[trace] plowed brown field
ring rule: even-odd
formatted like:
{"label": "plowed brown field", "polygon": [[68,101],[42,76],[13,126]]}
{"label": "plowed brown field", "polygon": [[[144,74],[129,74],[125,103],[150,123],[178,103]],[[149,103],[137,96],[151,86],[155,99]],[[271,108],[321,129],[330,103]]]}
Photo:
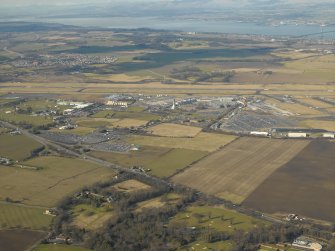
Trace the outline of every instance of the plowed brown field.
{"label": "plowed brown field", "polygon": [[173,181],[199,190],[206,193],[218,196],[237,203],[241,202],[251,193],[278,168],[288,162],[297,154],[308,145],[309,141],[301,140],[288,140],[266,139],[244,137],[232,143],[223,149],[205,158],[183,172],[173,177]]}

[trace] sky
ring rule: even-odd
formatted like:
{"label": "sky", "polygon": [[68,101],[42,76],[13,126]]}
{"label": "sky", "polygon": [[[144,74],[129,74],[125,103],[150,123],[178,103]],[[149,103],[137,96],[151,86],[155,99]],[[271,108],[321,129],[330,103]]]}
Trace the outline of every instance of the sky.
{"label": "sky", "polygon": [[334,0],[57,0],[53,1],[47,0],[0,0],[0,4],[3,6],[18,6],[41,5],[63,5],[84,4],[88,3],[93,4],[99,4],[104,3],[117,4],[122,3],[123,5],[129,3],[133,3],[150,2],[166,4],[170,3],[177,4],[197,4],[210,5],[223,6],[228,4],[239,5],[251,4],[260,3],[264,4],[265,3],[280,3],[278,2],[285,3],[334,3]]}
{"label": "sky", "polygon": [[[173,2],[171,1],[180,2],[199,2],[199,0],[59,0],[55,1],[45,0],[0,0],[1,5],[27,5],[42,4],[46,5],[69,4],[92,3],[104,3],[108,2],[112,3],[123,2],[123,3],[128,2],[149,2],[147,1],[156,2]],[[321,0],[323,1],[317,0],[277,0],[273,1],[265,0],[202,0],[205,1],[209,1],[217,3],[217,4],[231,2],[229,3],[236,2],[234,3],[255,2],[277,2],[281,1],[291,3],[302,3],[333,2],[333,0]]]}

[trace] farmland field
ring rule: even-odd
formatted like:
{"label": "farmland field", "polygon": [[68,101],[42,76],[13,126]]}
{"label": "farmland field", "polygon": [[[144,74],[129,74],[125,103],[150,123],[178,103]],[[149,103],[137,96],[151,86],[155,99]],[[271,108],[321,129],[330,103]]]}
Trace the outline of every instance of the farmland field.
{"label": "farmland field", "polygon": [[206,157],[188,169],[172,178],[173,181],[199,190],[203,192],[221,197],[236,203],[240,203],[269,176],[278,168],[290,160],[304,148],[310,142],[306,141],[290,140],[291,141],[281,140],[250,138],[241,138],[220,151]]}
{"label": "farmland field", "polygon": [[146,209],[155,208],[159,208],[165,206],[165,201],[164,203],[161,199],[161,197],[156,197],[158,198],[155,198],[141,202],[137,204],[137,208],[136,211],[139,212],[142,210]]}
{"label": "farmland field", "polygon": [[270,213],[294,213],[313,218],[334,222],[335,220],[335,213],[334,209],[335,203],[335,183],[334,185],[335,173],[334,165],[335,161],[334,155],[335,149],[335,143],[322,141],[314,141],[302,151],[298,155],[275,172],[266,180],[245,200],[243,204],[250,207]]}
{"label": "farmland field", "polygon": [[15,160],[22,160],[27,158],[31,156],[32,151],[40,147],[42,147],[42,145],[35,141],[23,135],[18,135],[2,134],[4,135],[0,135],[0,156],[2,157],[6,157]]}
{"label": "farmland field", "polygon": [[43,110],[47,108],[54,108],[57,104],[58,103],[54,101],[42,100],[28,100],[30,101],[20,102],[21,103],[17,106],[20,107],[22,109],[27,109],[28,107],[32,108],[33,111],[38,110]]}
{"label": "farmland field", "polygon": [[242,230],[246,231],[250,230],[258,224],[266,224],[262,221],[226,208],[222,206],[190,206],[186,210],[179,213],[173,218],[170,224],[180,224],[182,223],[188,226],[195,226],[198,228],[205,227],[209,227],[218,231],[222,231],[224,232],[231,233],[237,230]]}
{"label": "farmland field", "polygon": [[33,251],[89,251],[89,249],[84,248],[76,246],[73,246],[61,244],[40,244],[40,245],[36,247]]}
{"label": "farmland field", "polygon": [[89,77],[94,79],[111,81],[116,82],[137,82],[145,80],[150,79],[150,76],[142,77],[138,76],[134,76],[123,74],[102,75],[94,74],[85,74],[85,76]]}
{"label": "farmland field", "polygon": [[44,213],[45,209],[31,207],[22,205],[8,204],[0,202],[0,229],[15,228],[22,228],[36,230],[46,230],[49,228],[53,218],[52,216],[46,215]]}
{"label": "farmland field", "polygon": [[144,145],[156,147],[177,148],[181,148],[193,150],[206,151],[214,151],[236,139],[236,136],[219,134],[211,133],[207,133],[201,132],[193,138],[169,138],[165,137],[143,136],[135,135],[128,138],[128,142],[140,145]]}
{"label": "farmland field", "polygon": [[139,166],[145,166],[149,164],[151,162],[162,156],[172,149],[168,148],[156,147],[150,147],[145,146],[147,147],[141,147],[139,151],[132,151],[128,153],[123,153],[103,152],[91,151],[89,154],[95,157],[103,159],[112,163],[126,167]]}
{"label": "farmland field", "polygon": [[151,162],[144,167],[151,169],[150,174],[160,177],[168,177],[174,174],[175,172],[184,168],[196,161],[200,159],[208,154],[207,152],[198,151],[185,149],[173,149],[159,158]]}
{"label": "farmland field", "polygon": [[85,204],[79,204],[81,205],[76,205],[72,210],[73,224],[78,227],[87,229],[94,230],[98,229],[104,226],[104,224],[110,220],[113,216],[113,210],[111,206],[105,206],[97,208],[91,205]]}
{"label": "farmland field", "polygon": [[315,99],[311,98],[299,98],[298,100],[308,104],[314,107],[325,108],[330,108],[334,107],[332,105]]}
{"label": "farmland field", "polygon": [[298,115],[321,115],[323,114],[319,111],[315,109],[302,105],[297,103],[293,103],[281,102],[277,100],[273,99],[269,100],[268,101],[269,104],[274,105],[279,108],[283,110],[285,110]]}
{"label": "farmland field", "polygon": [[[267,223],[226,208],[222,206],[209,206],[206,205],[202,206],[189,206],[186,210],[179,213],[170,221],[170,225],[185,225],[189,227],[194,227],[197,229],[212,229],[216,231],[224,232],[228,234],[233,234],[234,232],[239,230],[248,231],[256,227],[261,225],[265,226],[269,223]],[[207,243],[202,237],[193,243],[191,243],[186,246],[177,250],[213,250],[222,250],[227,251],[232,250],[236,243],[233,241],[223,241],[211,243]]]}
{"label": "farmland field", "polygon": [[91,185],[98,182],[107,180],[114,176],[113,170],[95,165],[85,161],[68,158],[56,157],[41,157],[32,159],[24,163],[24,165],[42,168],[42,169],[38,171],[8,167],[0,167],[0,199],[3,200],[8,197],[13,200],[17,200],[28,205],[34,205],[51,207],[56,205],[60,200],[85,186]]}
{"label": "farmland field", "polygon": [[128,128],[135,127],[140,127],[146,125],[148,121],[136,119],[121,119],[121,120],[113,122],[112,125],[114,127]]}
{"label": "farmland field", "polygon": [[112,163],[127,167],[137,166],[141,166],[151,170],[150,174],[160,177],[167,177],[175,173],[178,169],[182,169],[194,162],[207,155],[209,152],[193,150],[185,149],[173,149],[157,147],[144,147],[138,151],[133,151],[129,153],[121,153],[99,152],[92,152],[89,154],[95,157],[101,158]]}
{"label": "farmland field", "polygon": [[114,122],[118,121],[119,120],[104,118],[82,118],[84,119],[79,119],[75,122],[81,127],[92,128],[103,127],[112,126]]}
{"label": "farmland field", "polygon": [[[26,114],[21,114],[17,113],[12,109],[6,109],[2,108],[1,110],[0,108],[0,120],[2,120],[10,122],[16,124],[26,124],[34,126],[38,126],[49,125],[53,123],[53,119],[51,117],[45,116],[37,116]],[[11,112],[12,113],[7,113],[7,112]]]}
{"label": "farmland field", "polygon": [[27,230],[0,230],[0,251],[16,251],[29,250],[29,248],[33,246],[36,242],[40,241],[42,238],[46,236],[46,233],[42,232]]}
{"label": "farmland field", "polygon": [[330,131],[335,131],[335,121],[333,120],[327,120],[329,121],[323,120],[306,120],[302,122],[302,125],[306,125],[307,127],[312,128],[322,129]]}
{"label": "farmland field", "polygon": [[167,124],[162,124],[155,126],[149,128],[148,131],[152,133],[154,135],[165,137],[195,137],[202,129],[197,127],[187,126],[175,124],[171,124],[165,123]]}
{"label": "farmland field", "polygon": [[158,120],[160,119],[160,116],[155,114],[144,112],[143,113],[143,108],[139,107],[130,107],[125,111],[118,111],[108,110],[100,111],[91,116],[94,118],[104,118],[123,119],[134,119],[143,121]]}
{"label": "farmland field", "polygon": [[151,186],[139,181],[135,180],[131,179],[133,180],[127,180],[119,183],[113,186],[113,188],[118,189],[116,190],[121,191],[129,193],[141,191],[145,190],[149,190],[151,187]]}
{"label": "farmland field", "polygon": [[94,130],[94,128],[84,127],[80,127],[80,126],[73,129],[69,130],[63,130],[56,128],[49,130],[55,132],[60,132],[66,134],[84,135],[86,135],[93,132]]}
{"label": "farmland field", "polygon": [[161,117],[158,115],[150,113],[143,112],[139,112],[135,111],[136,112],[130,111],[124,111],[120,112],[122,111],[118,112],[114,112],[113,118],[124,119],[134,119],[147,121],[154,120],[159,120]]}
{"label": "farmland field", "polygon": [[0,127],[0,134],[2,134],[8,132],[8,129],[6,128]]}
{"label": "farmland field", "polygon": [[12,101],[13,100],[5,99],[1,99],[1,94],[0,97],[0,105],[3,105],[8,103]]}
{"label": "farmland field", "polygon": [[146,209],[155,208],[159,208],[168,205],[172,205],[179,201],[180,197],[178,194],[172,193],[168,193],[168,194],[147,200],[137,203],[136,206],[135,211],[138,212],[139,212]]}
{"label": "farmland field", "polygon": [[236,246],[236,244],[232,241],[220,241],[216,242],[208,243],[204,241],[198,241],[199,240],[196,241],[180,248],[176,250],[179,251],[187,251],[191,250],[195,251],[210,250],[231,251],[232,249],[233,251]]}

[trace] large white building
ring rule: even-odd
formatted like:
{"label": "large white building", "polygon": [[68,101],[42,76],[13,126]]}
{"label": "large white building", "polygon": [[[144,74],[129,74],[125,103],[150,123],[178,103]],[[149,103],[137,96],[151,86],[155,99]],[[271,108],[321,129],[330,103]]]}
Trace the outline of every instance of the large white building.
{"label": "large white building", "polygon": [[111,106],[127,107],[128,107],[128,103],[123,101],[118,101],[110,100],[108,101],[107,101],[106,105]]}
{"label": "large white building", "polygon": [[334,139],[335,137],[335,133],[323,133],[322,137],[325,138],[330,138]]}
{"label": "large white building", "polygon": [[265,137],[269,136],[269,133],[268,132],[256,131],[252,131],[251,130],[250,135],[257,136],[261,136]]}
{"label": "large white building", "polygon": [[288,135],[289,138],[306,138],[308,137],[307,133],[301,132],[289,132]]}

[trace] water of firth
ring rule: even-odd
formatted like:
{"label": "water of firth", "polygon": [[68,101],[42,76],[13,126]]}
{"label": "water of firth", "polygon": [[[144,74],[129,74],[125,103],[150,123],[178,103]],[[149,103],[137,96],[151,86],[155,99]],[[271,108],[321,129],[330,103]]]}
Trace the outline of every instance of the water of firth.
{"label": "water of firth", "polygon": [[[315,24],[307,25],[282,25],[276,26],[243,22],[219,21],[198,20],[170,19],[166,19],[143,17],[109,17],[107,18],[76,18],[54,19],[48,19],[43,21],[55,22],[72,25],[83,26],[95,26],[107,28],[123,28],[127,29],[140,28],[163,29],[168,30],[174,30],[190,32],[213,32],[239,34],[250,34],[272,36],[301,36],[309,34],[317,34],[313,36],[308,37],[320,38],[321,29],[320,25]],[[327,26],[322,28],[324,32],[323,37],[329,39],[335,39],[335,26]]]}

